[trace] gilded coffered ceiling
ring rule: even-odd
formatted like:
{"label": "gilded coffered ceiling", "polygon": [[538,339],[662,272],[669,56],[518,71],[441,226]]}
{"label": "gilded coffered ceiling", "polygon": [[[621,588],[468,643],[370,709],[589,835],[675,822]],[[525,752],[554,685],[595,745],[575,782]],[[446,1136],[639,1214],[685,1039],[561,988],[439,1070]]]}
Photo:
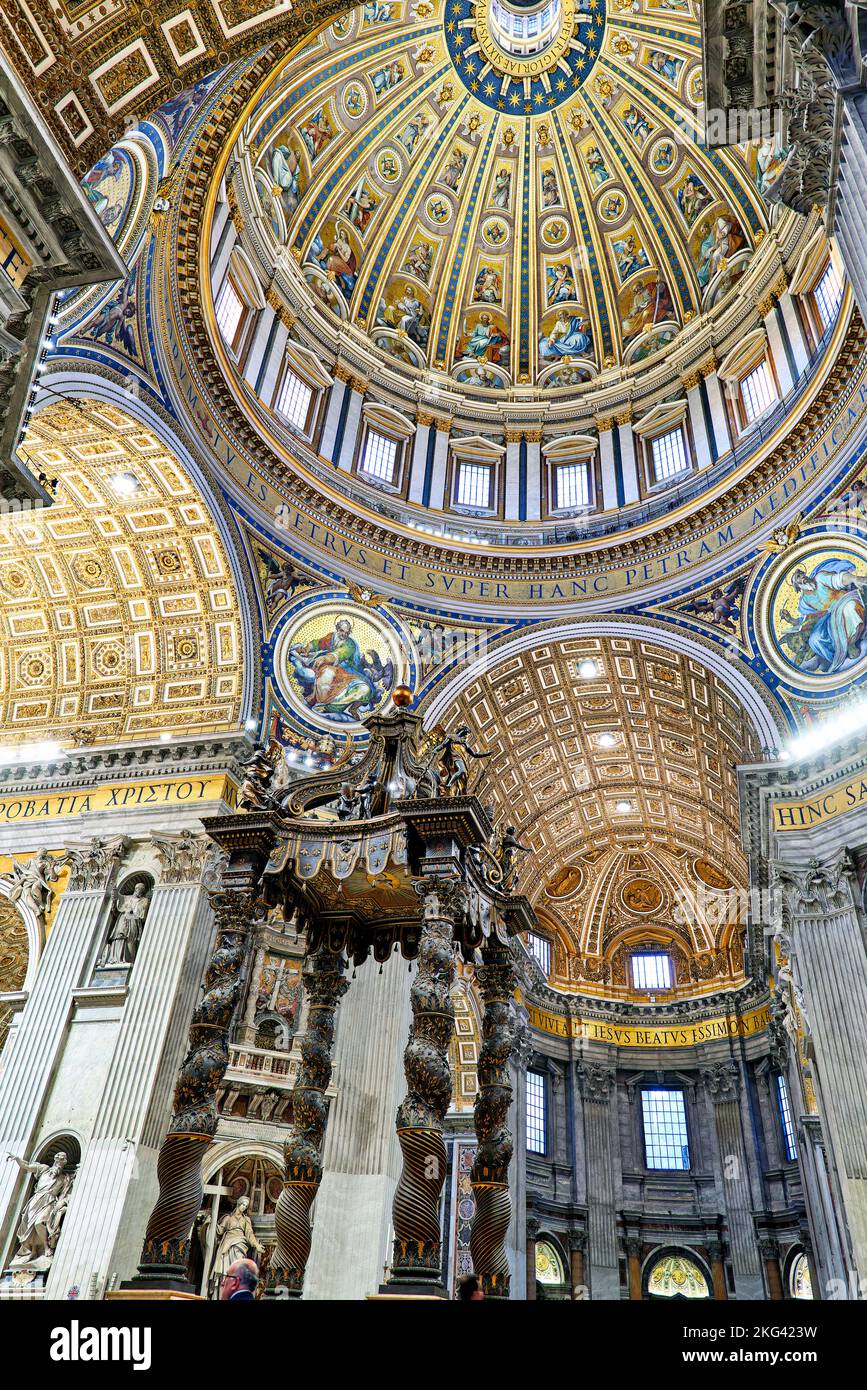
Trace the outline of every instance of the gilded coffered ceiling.
{"label": "gilded coffered ceiling", "polygon": [[153,434],[115,407],[62,401],[48,406],[33,419],[22,450],[32,468],[58,483],[52,508],[0,517],[0,708],[6,742],[50,737],[71,745],[152,736],[161,732],[221,731],[238,727],[242,694],[242,635],[238,593],[228,555],[211,511],[188,474]]}
{"label": "gilded coffered ceiling", "polygon": [[494,804],[498,825],[515,824],[532,852],[522,857],[520,887],[531,897],[556,944],[553,965],[557,982],[590,991],[625,983],[621,945],[634,941],[663,941],[673,949],[679,984],[692,990],[742,977],[743,963],[736,931],[741,914],[731,907],[731,891],[746,886],[746,865],[739,841],[736,765],[758,757],[757,741],[747,719],[719,678],[693,659],[636,638],[541,639],[538,647],[503,661],[466,688],[443,722],[467,721],[479,749],[492,752],[477,783],[480,797]]}

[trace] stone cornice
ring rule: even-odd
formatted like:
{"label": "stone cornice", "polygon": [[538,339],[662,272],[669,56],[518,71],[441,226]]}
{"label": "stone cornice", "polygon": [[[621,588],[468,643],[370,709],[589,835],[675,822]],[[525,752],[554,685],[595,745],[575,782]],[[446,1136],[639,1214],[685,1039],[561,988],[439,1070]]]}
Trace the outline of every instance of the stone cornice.
{"label": "stone cornice", "polygon": [[73,751],[66,757],[43,763],[22,763],[0,768],[0,796],[55,792],[116,781],[120,778],[128,781],[226,772],[240,778],[241,761],[249,755],[253,743],[248,735],[242,733],[188,739],[180,738],[164,743],[133,743]]}

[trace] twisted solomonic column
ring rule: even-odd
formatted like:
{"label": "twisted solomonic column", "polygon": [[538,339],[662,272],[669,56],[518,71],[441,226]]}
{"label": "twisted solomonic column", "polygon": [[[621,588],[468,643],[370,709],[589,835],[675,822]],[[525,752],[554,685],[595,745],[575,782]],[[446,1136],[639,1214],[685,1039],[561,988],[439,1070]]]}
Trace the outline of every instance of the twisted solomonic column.
{"label": "twisted solomonic column", "polygon": [[343,957],[322,949],[307,958],[302,974],[308,1009],[306,1030],[300,1044],[301,1064],[298,1079],[292,1092],[293,1126],[284,1148],[284,1186],[275,1208],[276,1245],[267,1271],[267,1292],[270,1297],[300,1298],[311,1244],[310,1210],[322,1179],[322,1151],[327,1119],[326,1091],[331,1077],[335,1014],[338,1002],[349,987],[343,972]]}
{"label": "twisted solomonic column", "polygon": [[444,1296],[439,1201],[446,1174],[447,1154],[442,1135],[443,1121],[453,1093],[448,1052],[454,1029],[454,1010],[450,995],[455,973],[453,921],[463,904],[463,891],[458,882],[439,877],[417,885],[423,900],[423,916],[419,942],[418,969],[411,991],[412,1023],[403,1061],[409,1091],[397,1111],[397,1135],[404,1163],[393,1201],[394,1245],[389,1289],[411,1286]]}
{"label": "twisted solomonic column", "polygon": [[477,1207],[470,1231],[470,1247],[473,1269],[487,1298],[508,1299],[510,1290],[509,1262],[505,1246],[511,1215],[508,1172],[513,1152],[513,1140],[508,1124],[508,1114],[513,1094],[508,1069],[514,1038],[514,1027],[511,1001],[514,988],[514,977],[511,951],[496,938],[492,937],[481,947],[483,962],[476,973],[484,1005],[481,1046],[478,1063],[478,1091],[474,1107],[475,1127],[479,1148],[470,1174]]}
{"label": "twisted solomonic column", "polygon": [[132,1282],[185,1283],[191,1230],[203,1198],[202,1159],[217,1127],[216,1097],[228,1063],[228,1035],[240,989],[248,936],[253,918],[253,898],[249,892],[221,891],[210,894],[217,928],[213,952],[205,974],[203,997],[194,1011],[189,1034],[189,1050],[183,1062],[175,1089],[173,1115],[158,1158],[159,1196],[148,1223],[139,1269],[139,1279]]}

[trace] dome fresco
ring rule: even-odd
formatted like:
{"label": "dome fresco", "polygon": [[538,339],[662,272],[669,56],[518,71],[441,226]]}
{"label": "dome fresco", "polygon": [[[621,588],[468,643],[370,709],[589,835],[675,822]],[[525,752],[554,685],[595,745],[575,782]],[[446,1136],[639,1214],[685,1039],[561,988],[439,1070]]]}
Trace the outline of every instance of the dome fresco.
{"label": "dome fresco", "polygon": [[[244,134],[269,235],[288,252],[317,298],[336,318],[356,322],[389,360],[415,369],[437,368],[464,386],[499,389],[527,383],[552,388],[579,385],[609,366],[644,362],[727,296],[767,230],[767,212],[761,193],[784,154],[771,145],[709,151],[698,142],[702,76],[700,18],[690,0],[553,0],[534,7],[493,0],[370,0],[332,22],[296,54],[258,104]],[[541,36],[528,41],[524,31],[537,22]]]}

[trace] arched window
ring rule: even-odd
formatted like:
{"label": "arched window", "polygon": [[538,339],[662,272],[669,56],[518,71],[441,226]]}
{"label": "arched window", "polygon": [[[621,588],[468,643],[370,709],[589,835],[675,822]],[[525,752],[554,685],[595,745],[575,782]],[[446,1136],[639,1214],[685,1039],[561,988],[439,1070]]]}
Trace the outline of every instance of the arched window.
{"label": "arched window", "polygon": [[537,1282],[546,1285],[564,1285],[566,1281],[563,1262],[553,1244],[544,1240],[538,1240],[536,1244],[536,1276]]}
{"label": "arched window", "polygon": [[806,1254],[802,1251],[794,1257],[789,1269],[789,1289],[790,1297],[794,1299],[813,1300],[813,1295],[810,1270]]}
{"label": "arched window", "polygon": [[680,1254],[668,1254],[657,1260],[651,1269],[647,1279],[647,1295],[652,1298],[671,1298],[710,1299],[710,1294],[707,1281],[699,1266],[692,1260]]}

